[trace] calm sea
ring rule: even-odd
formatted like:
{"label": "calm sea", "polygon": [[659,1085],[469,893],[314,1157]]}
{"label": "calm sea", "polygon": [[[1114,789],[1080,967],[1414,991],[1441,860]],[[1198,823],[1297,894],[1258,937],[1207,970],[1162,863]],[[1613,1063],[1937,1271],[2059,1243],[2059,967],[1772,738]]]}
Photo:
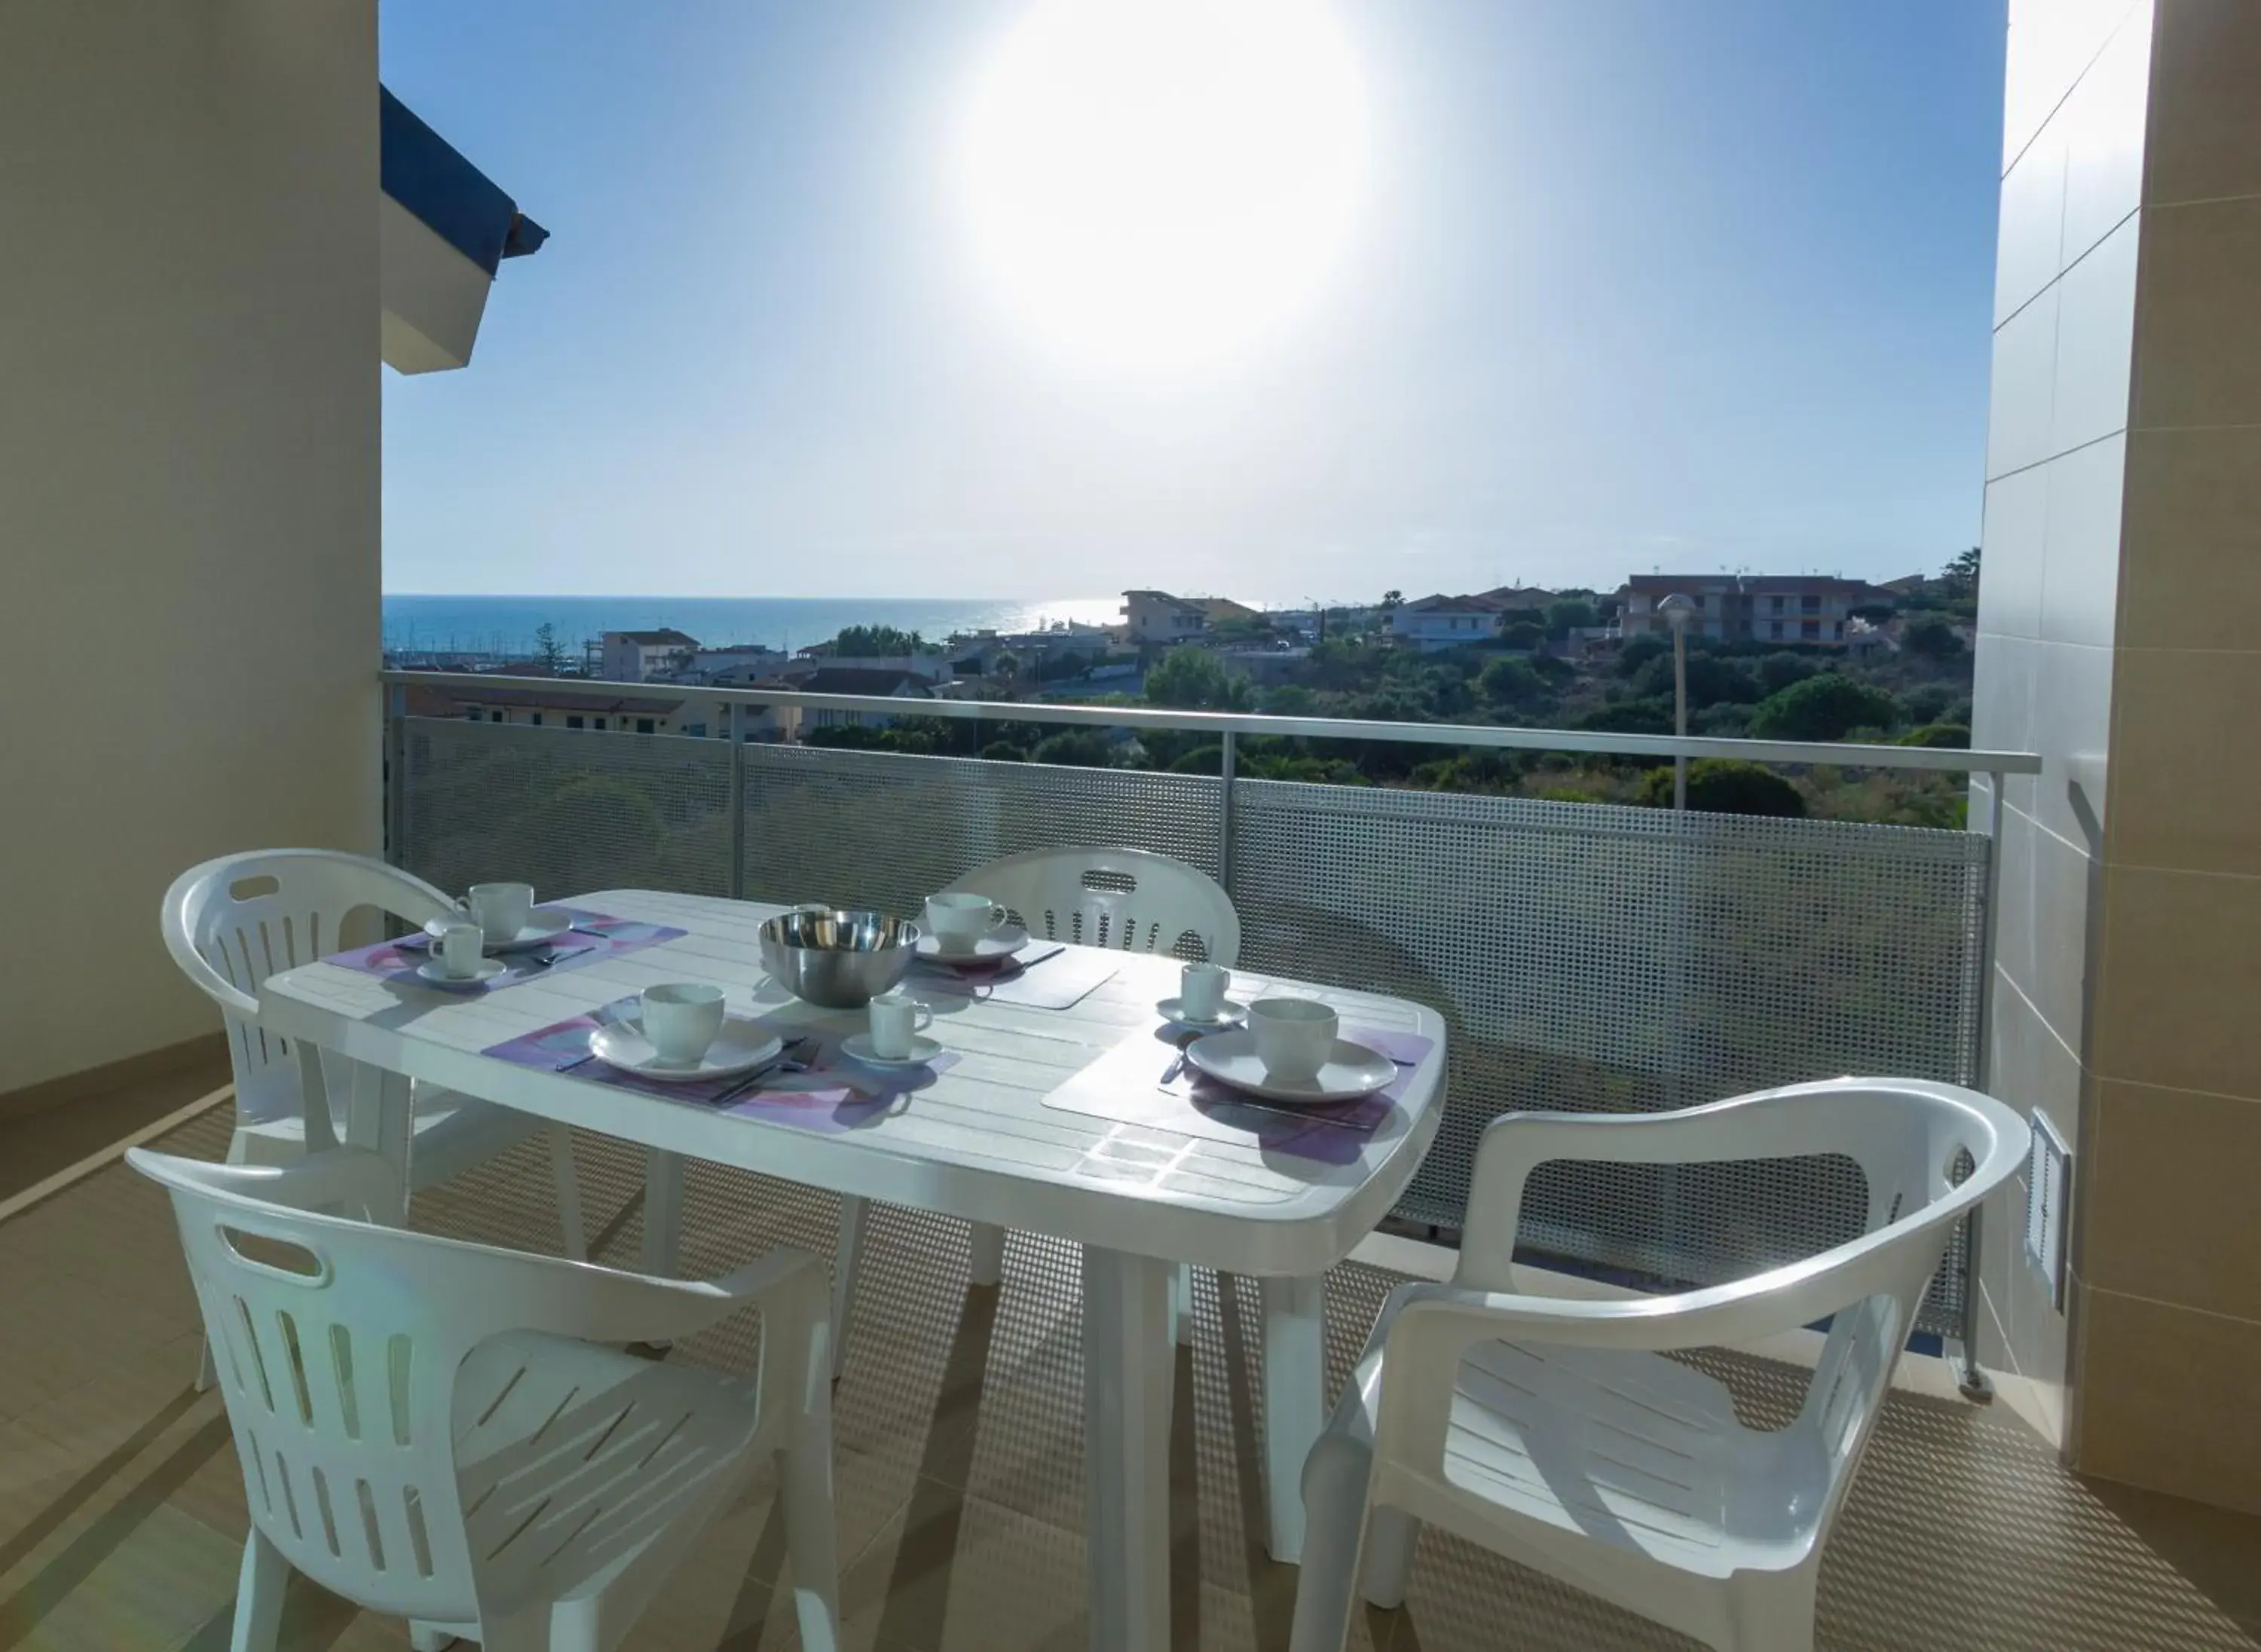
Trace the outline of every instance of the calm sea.
{"label": "calm sea", "polygon": [[521,654],[532,649],[536,628],[548,622],[570,651],[605,631],[675,627],[707,646],[758,643],[791,650],[829,640],[851,625],[891,625],[937,641],[956,631],[1025,630],[1063,619],[1109,624],[1119,619],[1120,597],[1035,602],[975,600],[594,597],[386,595],[382,602],[383,643],[389,650],[441,650]]}

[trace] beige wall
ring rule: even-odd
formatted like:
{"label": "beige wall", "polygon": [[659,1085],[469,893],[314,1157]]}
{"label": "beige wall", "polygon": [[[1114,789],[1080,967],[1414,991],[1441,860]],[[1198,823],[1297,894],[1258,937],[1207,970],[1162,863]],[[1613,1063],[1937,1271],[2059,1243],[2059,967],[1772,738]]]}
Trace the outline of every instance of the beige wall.
{"label": "beige wall", "polygon": [[2008,789],[1992,1080],[2006,1097],[2049,1116],[2078,1153],[2071,1313],[2054,1311],[2019,1255],[2012,1222],[1993,1222],[1981,1262],[1990,1348],[2054,1396],[2067,1454],[2083,1470],[2212,1501],[2261,1510],[2261,1232],[2252,1174],[2261,1164],[2261,784],[2251,759],[2261,674],[2261,7],[2248,0],[2024,0],[2013,5],[1975,743],[2039,749],[2049,767]]}
{"label": "beige wall", "polygon": [[18,1],[0,7],[0,528],[10,637],[0,661],[0,900],[13,941],[0,955],[0,1093],[210,1031],[213,1012],[182,984],[156,937],[156,904],[169,879],[191,862],[231,849],[291,843],[372,850],[378,830],[379,457],[377,70],[374,0]]}

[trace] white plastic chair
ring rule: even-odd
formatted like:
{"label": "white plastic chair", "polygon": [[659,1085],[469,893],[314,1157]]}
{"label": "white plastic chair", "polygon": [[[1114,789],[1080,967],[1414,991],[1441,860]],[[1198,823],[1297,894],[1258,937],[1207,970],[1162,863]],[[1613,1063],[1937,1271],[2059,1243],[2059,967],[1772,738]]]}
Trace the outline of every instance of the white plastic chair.
{"label": "white plastic chair", "polygon": [[[1999,1102],[1956,1086],[1895,1079],[1848,1079],[1788,1087],[1672,1113],[1631,1116],[1511,1114],[1487,1129],[1475,1165],[1463,1244],[1452,1283],[1403,1285],[1393,1292],[1303,1477],[1309,1528],[1291,1637],[1292,1652],[1339,1652],[1357,1588],[1384,1609],[1401,1604],[1418,1522],[1425,1521],[1726,1652],[1787,1652],[1812,1647],[1819,1560],[1953,1224],[2012,1175],[2028,1152],[2028,1126]],[[1822,1253],[1738,1282],[1660,1297],[1593,1301],[1517,1295],[1510,1266],[1525,1183],[1538,1165],[1557,1160],[1667,1164],[1775,1159],[1845,1154],[1865,1174],[1870,1210],[1864,1235]],[[1749,1430],[1737,1421],[1727,1388],[1662,1350],[1746,1344],[1828,1318],[1833,1322],[1799,1415],[1780,1432]],[[1976,1167],[1958,1186],[1949,1179],[1965,1150]]]}
{"label": "white plastic chair", "polygon": [[1037,851],[1001,858],[954,881],[947,890],[980,892],[1012,911],[1034,937],[1119,950],[1169,953],[1231,966],[1238,961],[1241,924],[1226,892],[1202,871],[1164,854],[1127,848],[1080,847]]}
{"label": "white plastic chair", "polygon": [[[269,1652],[276,1644],[287,1575],[295,1569],[367,1610],[408,1619],[413,1645],[436,1648],[450,1635],[476,1639],[490,1652],[600,1652],[623,1637],[714,1512],[774,1454],[802,1645],[833,1652],[837,1631],[826,1289],[822,1263],[808,1253],[780,1250],[711,1283],[666,1281],[313,1213],[323,1205],[368,1212],[398,1207],[397,1173],[378,1154],[348,1147],[281,1167],[212,1165],[133,1149],[128,1162],[169,1189],[190,1270],[214,1346],[251,1512],[231,1644],[235,1652]],[[639,1358],[603,1344],[684,1338],[748,1305],[762,1311],[759,1374],[750,1380]]]}
{"label": "white plastic chair", "polygon": [[[1116,950],[1164,953],[1231,966],[1238,961],[1241,936],[1238,915],[1225,890],[1198,869],[1161,853],[1125,848],[1072,847],[1018,853],[993,861],[956,880],[943,891],[981,893],[1008,909],[1036,937]],[[845,1334],[865,1210],[862,1199],[843,1198],[836,1272],[835,1318]],[[977,1222],[971,1226],[969,1274],[973,1283],[993,1287],[1001,1281],[1006,1232],[1002,1227]],[[1174,1340],[1190,1320],[1190,1270],[1181,1267],[1171,1302]]]}
{"label": "white plastic chair", "polygon": [[[456,911],[454,901],[427,882],[379,862],[336,851],[298,849],[247,852],[210,860],[180,875],[165,895],[160,921],[166,945],[184,974],[220,1007],[229,1041],[237,1120],[228,1154],[230,1163],[282,1165],[338,1145],[337,1125],[327,1104],[312,1105],[291,1045],[257,1024],[257,989],[267,977],[341,949],[341,925],[349,914],[370,908],[418,924]],[[451,1179],[538,1132],[548,1139],[564,1255],[585,1258],[586,1243],[570,1129],[533,1116],[420,1083],[412,1091],[413,1140],[406,1174],[411,1193]]]}

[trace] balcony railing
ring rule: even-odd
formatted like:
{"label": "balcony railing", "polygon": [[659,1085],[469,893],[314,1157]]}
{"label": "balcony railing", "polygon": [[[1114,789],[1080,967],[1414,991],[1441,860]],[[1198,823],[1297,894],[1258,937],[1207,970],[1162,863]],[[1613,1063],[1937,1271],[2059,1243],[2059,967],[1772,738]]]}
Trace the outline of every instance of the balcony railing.
{"label": "balcony railing", "polygon": [[[1242,922],[1244,968],[1412,996],[1440,1010],[1454,1038],[1448,1108],[1438,1140],[1398,1213],[1417,1223],[1458,1226],[1479,1133],[1499,1113],[1531,1108],[1626,1111],[1670,1108],[1816,1075],[1877,1072],[1982,1085],[1994,904],[1991,833],[1710,814],[1240,778],[1235,743],[1250,735],[1959,772],[1983,775],[1988,815],[2006,774],[2038,772],[2028,754],[1640,736],[1080,707],[894,700],[671,686],[738,720],[759,706],[1209,733],[1224,745],[1222,774],[1180,774],[407,716],[406,686],[494,688],[495,679],[389,672],[389,844],[398,862],[448,888],[506,875],[554,892],[646,886],[782,902],[819,899],[910,913],[930,890],[998,856],[1041,847],[1100,843],[1160,851],[1202,867],[1228,889]],[[1848,1160],[1671,1169],[1557,1164],[1533,1178],[1521,1237],[1535,1254],[1640,1281],[1707,1283],[1785,1261],[1859,1233],[1871,1220],[1863,1179]],[[1918,1329],[1968,1343],[1970,1235],[1950,1254]],[[624,686],[556,681],[544,693],[618,697]]]}

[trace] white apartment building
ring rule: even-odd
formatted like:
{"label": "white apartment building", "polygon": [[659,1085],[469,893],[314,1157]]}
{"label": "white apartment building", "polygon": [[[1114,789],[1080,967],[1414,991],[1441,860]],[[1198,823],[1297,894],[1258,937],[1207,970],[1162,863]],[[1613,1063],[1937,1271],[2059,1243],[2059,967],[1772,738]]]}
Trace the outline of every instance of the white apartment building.
{"label": "white apartment building", "polygon": [[609,681],[643,682],[660,673],[678,671],[691,662],[700,652],[697,640],[673,628],[635,631],[608,631],[603,634],[601,677]]}
{"label": "white apartment building", "polygon": [[1853,608],[1891,600],[1891,594],[1861,580],[1823,575],[1760,576],[1715,573],[1700,575],[1633,576],[1621,590],[1620,629],[1626,640],[1645,635],[1669,636],[1669,627],[1656,611],[1663,597],[1676,593],[1687,596],[1695,606],[1688,634],[1724,642],[1752,641],[1843,648],[1848,641]]}

